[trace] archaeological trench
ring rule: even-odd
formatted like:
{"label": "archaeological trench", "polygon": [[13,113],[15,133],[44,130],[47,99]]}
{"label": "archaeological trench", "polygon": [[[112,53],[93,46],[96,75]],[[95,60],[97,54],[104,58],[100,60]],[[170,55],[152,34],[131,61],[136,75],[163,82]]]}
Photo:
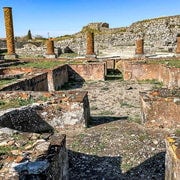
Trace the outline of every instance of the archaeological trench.
{"label": "archaeological trench", "polygon": [[[129,82],[156,81],[163,86],[150,90],[145,90],[139,93],[141,109],[141,125],[147,128],[156,128],[168,130],[168,134],[164,140],[166,143],[165,180],[180,180],[180,88],[180,16],[172,16],[146,20],[137,22],[128,27],[110,29],[108,23],[92,23],[86,26],[78,33],[59,39],[48,39],[45,44],[33,41],[20,42],[14,40],[13,22],[12,15],[12,8],[8,7],[3,7],[4,13],[6,36],[6,40],[0,40],[0,124],[0,179],[71,179],[68,172],[69,166],[68,150],[66,146],[66,134],[61,134],[61,130],[67,129],[90,128],[91,115],[88,95],[88,91],[74,90],[61,90],[69,82],[74,82],[80,86],[84,83],[89,82],[106,81],[109,72],[117,72],[121,73],[125,82]],[[62,57],[63,54],[76,54],[76,57]],[[46,63],[51,65],[45,68]]]}

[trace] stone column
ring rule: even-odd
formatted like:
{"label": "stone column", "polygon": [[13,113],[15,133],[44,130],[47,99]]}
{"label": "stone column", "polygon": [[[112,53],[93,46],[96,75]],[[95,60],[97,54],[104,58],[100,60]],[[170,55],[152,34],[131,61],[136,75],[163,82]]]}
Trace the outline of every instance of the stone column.
{"label": "stone column", "polygon": [[94,33],[88,31],[86,34],[86,56],[89,57],[96,57],[94,50]]}
{"label": "stone column", "polygon": [[5,7],[3,8],[4,12],[5,28],[6,32],[6,36],[7,50],[8,51],[6,56],[4,57],[7,59],[13,59],[17,57],[17,55],[15,53],[15,47],[14,36],[13,23],[12,12],[12,8],[10,7]]}
{"label": "stone column", "polygon": [[52,39],[48,39],[46,42],[47,48],[47,52],[45,56],[47,58],[56,58],[56,55],[54,51],[54,41]]}
{"label": "stone column", "polygon": [[142,39],[137,39],[136,42],[136,49],[135,54],[138,55],[143,55],[144,53],[144,40]]}
{"label": "stone column", "polygon": [[179,54],[180,54],[180,37],[177,37],[177,42],[176,53]]}
{"label": "stone column", "polygon": [[178,136],[174,136],[174,134],[171,138],[171,136],[166,138],[166,150],[165,167],[165,180],[176,180],[180,179],[180,137]]}

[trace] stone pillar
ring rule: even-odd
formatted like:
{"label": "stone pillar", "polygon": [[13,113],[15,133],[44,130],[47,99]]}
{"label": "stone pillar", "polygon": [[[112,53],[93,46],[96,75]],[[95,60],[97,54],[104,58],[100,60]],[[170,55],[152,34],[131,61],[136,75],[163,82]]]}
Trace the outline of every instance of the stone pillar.
{"label": "stone pillar", "polygon": [[179,180],[180,178],[180,137],[174,136],[173,134],[173,137],[170,137],[166,138],[166,151],[165,168],[165,180]]}
{"label": "stone pillar", "polygon": [[47,52],[45,56],[47,58],[56,58],[56,54],[54,52],[54,41],[52,39],[48,39],[46,42],[47,48]]}
{"label": "stone pillar", "polygon": [[143,55],[144,53],[144,40],[142,39],[137,39],[136,42],[136,49],[135,54],[138,55]]}
{"label": "stone pillar", "polygon": [[7,59],[13,59],[17,57],[17,55],[15,53],[15,47],[14,36],[13,23],[12,12],[12,8],[10,7],[5,7],[3,8],[4,12],[5,27],[6,33],[6,37],[7,47],[7,51],[8,51],[6,56],[4,57]]}
{"label": "stone pillar", "polygon": [[96,57],[94,50],[94,33],[88,31],[86,35],[86,56],[89,57]]}
{"label": "stone pillar", "polygon": [[177,37],[177,41],[176,54],[180,54],[180,37]]}

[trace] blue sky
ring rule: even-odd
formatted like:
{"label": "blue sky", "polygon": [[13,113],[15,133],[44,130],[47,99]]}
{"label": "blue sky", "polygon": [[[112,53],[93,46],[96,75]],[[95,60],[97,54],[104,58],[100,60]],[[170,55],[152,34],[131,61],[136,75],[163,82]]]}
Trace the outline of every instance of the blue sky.
{"label": "blue sky", "polygon": [[32,35],[41,35],[48,38],[48,34],[53,37],[62,35],[67,34],[71,34],[80,31],[82,27],[86,25],[91,22],[108,22],[111,28],[115,27],[119,27],[128,26],[132,23],[140,20],[163,16],[176,15],[180,14],[180,0],[0,0],[0,37],[5,37],[3,7],[12,7],[13,14],[14,28],[14,32],[15,36],[21,36],[26,35],[30,28]]}

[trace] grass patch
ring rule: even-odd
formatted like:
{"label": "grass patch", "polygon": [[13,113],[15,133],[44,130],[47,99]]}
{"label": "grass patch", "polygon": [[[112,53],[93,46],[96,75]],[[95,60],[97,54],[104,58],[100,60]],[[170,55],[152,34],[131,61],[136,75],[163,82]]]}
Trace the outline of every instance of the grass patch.
{"label": "grass patch", "polygon": [[134,122],[140,124],[141,124],[141,119],[139,115],[134,115],[136,116],[132,116],[128,117],[128,121],[130,122]]}
{"label": "grass patch", "polygon": [[143,142],[144,141],[149,139],[149,135],[147,134],[143,134],[139,135],[139,141]]}
{"label": "grass patch", "polygon": [[29,99],[16,98],[12,100],[13,99],[1,100],[0,101],[0,110],[3,110],[11,108],[15,108],[23,106],[26,106],[34,103],[40,101],[46,102],[48,99],[47,97],[41,96],[35,100],[31,97],[27,98]]}
{"label": "grass patch", "polygon": [[78,56],[78,54],[76,53],[64,53],[59,56],[61,58],[74,58]]}
{"label": "grass patch", "polygon": [[180,129],[176,129],[175,131],[175,135],[178,137],[180,137]]}
{"label": "grass patch", "polygon": [[44,69],[48,69],[56,67],[61,65],[65,63],[64,61],[36,61],[36,62],[34,61],[32,62],[26,62],[15,67],[28,67],[33,68]]}
{"label": "grass patch", "polygon": [[147,62],[150,64],[164,64],[168,66],[173,67],[180,68],[180,60],[152,60]]}
{"label": "grass patch", "polygon": [[121,166],[121,170],[122,168],[123,172],[127,172],[129,170],[133,167],[133,164],[131,163],[122,163]]}
{"label": "grass patch", "polygon": [[113,115],[114,113],[113,112],[108,110],[103,110],[105,111],[101,111],[98,115]]}
{"label": "grass patch", "polygon": [[123,107],[132,108],[136,106],[129,104],[126,102],[122,102],[120,103],[121,107]]}
{"label": "grass patch", "polygon": [[164,83],[157,81],[159,80],[153,79],[149,79],[145,80],[140,80],[139,79],[138,84],[153,84],[154,85],[153,88],[154,89],[162,88],[163,84]]}
{"label": "grass patch", "polygon": [[6,79],[0,80],[0,87],[1,87],[14,82],[18,79],[16,78],[12,79]]}
{"label": "grass patch", "polygon": [[12,150],[14,150],[14,148],[10,146],[0,146],[0,156],[3,155],[10,155]]}

